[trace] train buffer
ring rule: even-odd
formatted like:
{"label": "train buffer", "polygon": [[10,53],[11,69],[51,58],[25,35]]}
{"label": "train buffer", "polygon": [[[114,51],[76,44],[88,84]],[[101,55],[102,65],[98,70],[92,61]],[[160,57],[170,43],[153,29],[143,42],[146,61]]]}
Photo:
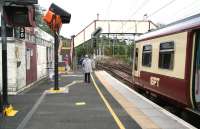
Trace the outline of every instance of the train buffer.
{"label": "train buffer", "polygon": [[16,116],[11,118],[3,117],[0,118],[0,129],[10,129],[8,128],[17,129],[161,129],[191,129],[195,127],[174,116],[155,104],[146,99],[113,77],[105,71],[97,71],[92,74],[90,83],[84,83],[83,80],[84,77],[82,73],[73,73],[66,75],[62,75],[60,81],[63,82],[59,84],[62,92],[54,93],[49,91],[54,85],[47,79],[45,79],[30,88],[19,94],[14,96],[9,96],[12,103],[19,112]]}

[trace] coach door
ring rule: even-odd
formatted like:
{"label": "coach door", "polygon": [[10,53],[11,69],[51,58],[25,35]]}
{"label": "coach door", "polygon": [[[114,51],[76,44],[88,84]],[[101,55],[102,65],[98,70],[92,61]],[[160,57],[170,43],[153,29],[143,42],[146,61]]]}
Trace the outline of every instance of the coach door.
{"label": "coach door", "polygon": [[36,54],[36,46],[35,44],[27,43],[26,44],[26,83],[27,85],[37,80],[37,69]]}
{"label": "coach door", "polygon": [[194,83],[195,85],[194,92],[195,96],[196,108],[197,106],[199,110],[200,108],[200,31],[197,31],[196,34],[195,45],[196,43],[195,52],[196,50],[195,54],[194,67],[194,81],[195,79]]}
{"label": "coach door", "polygon": [[133,70],[133,74],[132,72],[133,76],[133,80],[135,84],[138,84],[139,82],[139,48],[137,48],[135,49],[134,60],[133,58],[134,62],[133,67],[134,65]]}

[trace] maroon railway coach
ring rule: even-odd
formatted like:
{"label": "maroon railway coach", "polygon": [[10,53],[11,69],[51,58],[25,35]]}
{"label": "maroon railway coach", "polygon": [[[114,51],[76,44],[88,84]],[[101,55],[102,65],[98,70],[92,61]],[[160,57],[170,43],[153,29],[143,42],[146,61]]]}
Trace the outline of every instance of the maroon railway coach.
{"label": "maroon railway coach", "polygon": [[165,99],[182,107],[187,108],[191,108],[200,110],[200,15],[197,15],[190,17],[171,24],[165,27],[145,34],[136,39],[134,58],[133,72],[133,82],[135,87],[142,89],[149,92],[154,95],[165,98]]}

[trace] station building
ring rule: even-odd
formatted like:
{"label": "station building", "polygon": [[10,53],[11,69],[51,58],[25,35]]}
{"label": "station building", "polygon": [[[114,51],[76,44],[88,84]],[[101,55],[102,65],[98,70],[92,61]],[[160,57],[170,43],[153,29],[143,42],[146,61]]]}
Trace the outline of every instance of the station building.
{"label": "station building", "polygon": [[[20,39],[20,28],[7,28],[7,54],[8,70],[7,68],[8,76],[8,90],[9,94],[16,94],[22,91],[26,88],[30,86],[48,75],[48,68],[53,66],[53,62],[54,56],[53,52],[54,40],[53,36],[45,32],[36,26],[35,28],[25,28],[25,37],[24,39]],[[0,74],[0,90],[2,93],[2,74]],[[2,45],[0,45],[0,58],[2,53]],[[0,64],[2,64],[2,59],[1,57],[0,59]],[[2,73],[2,67],[0,67],[0,73]],[[0,40],[0,44],[2,44],[1,41],[1,37]]]}

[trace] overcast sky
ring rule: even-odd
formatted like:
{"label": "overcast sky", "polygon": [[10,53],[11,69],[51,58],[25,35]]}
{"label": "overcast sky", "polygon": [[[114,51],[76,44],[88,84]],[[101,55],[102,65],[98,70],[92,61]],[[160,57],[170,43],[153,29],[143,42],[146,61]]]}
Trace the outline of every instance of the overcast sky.
{"label": "overcast sky", "polygon": [[37,0],[39,1],[39,5],[47,9],[48,9],[51,3],[55,3],[56,4],[68,12],[72,15],[70,24],[63,25],[62,29],[61,30],[61,35],[62,35],[69,38],[71,35],[75,35],[79,32],[90,23],[97,18],[97,13],[99,13],[100,20],[139,20],[143,19],[144,14],[147,14],[149,20],[151,20],[155,23],[159,23],[166,24],[170,23],[179,19],[199,13],[200,13],[200,0]]}

